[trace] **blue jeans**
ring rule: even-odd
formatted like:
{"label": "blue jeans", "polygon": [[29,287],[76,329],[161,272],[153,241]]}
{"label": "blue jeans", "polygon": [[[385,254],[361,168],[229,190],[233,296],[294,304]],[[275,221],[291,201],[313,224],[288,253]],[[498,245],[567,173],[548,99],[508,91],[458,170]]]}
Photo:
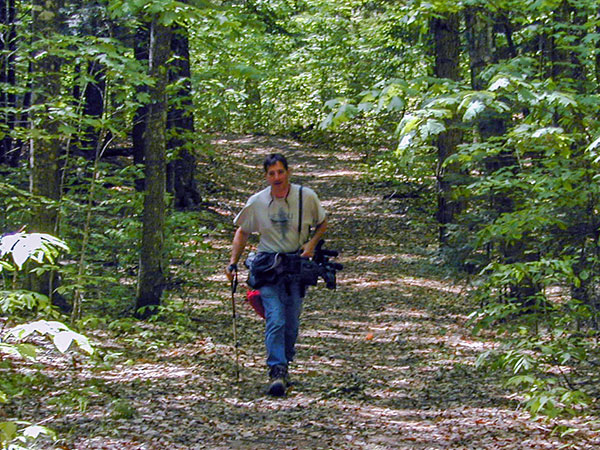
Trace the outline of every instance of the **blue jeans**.
{"label": "blue jeans", "polygon": [[271,367],[278,365],[286,365],[293,360],[295,353],[295,344],[298,336],[299,324],[299,319],[302,308],[301,285],[297,282],[287,283],[280,281],[275,284],[266,285],[260,288],[260,292],[265,312],[266,323],[265,328],[265,342],[267,353],[267,365]]}

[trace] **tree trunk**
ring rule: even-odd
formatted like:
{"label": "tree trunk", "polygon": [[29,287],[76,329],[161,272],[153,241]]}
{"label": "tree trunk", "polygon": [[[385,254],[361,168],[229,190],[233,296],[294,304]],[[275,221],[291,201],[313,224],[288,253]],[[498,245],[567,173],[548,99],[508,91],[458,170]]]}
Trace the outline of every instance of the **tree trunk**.
{"label": "tree trunk", "polygon": [[[595,68],[596,88],[596,93],[600,92],[600,40],[598,40],[596,44]],[[598,24],[596,27],[596,33],[600,35],[600,6],[596,13],[596,19]]]}
{"label": "tree trunk", "polygon": [[[8,2],[5,0],[0,0],[0,28],[0,55],[0,83],[5,84],[8,82],[8,30],[10,26],[10,23],[8,19]],[[6,164],[11,145],[10,137],[7,133],[0,141],[0,164]],[[0,107],[2,110],[2,120],[8,128],[8,119],[6,109],[8,107],[7,94],[4,90],[0,90]]]}
{"label": "tree trunk", "polygon": [[246,96],[245,104],[246,106],[246,114],[248,118],[248,122],[254,129],[259,130],[262,128],[262,121],[261,117],[262,111],[262,100],[259,81],[249,76],[244,81]]}
{"label": "tree trunk", "polygon": [[170,138],[167,145],[170,152],[176,155],[168,165],[167,184],[169,193],[173,194],[175,208],[188,208],[197,206],[201,201],[201,197],[196,185],[195,176],[196,159],[192,151],[193,146],[198,139],[195,135],[193,112],[193,102],[191,96],[191,71],[190,66],[189,43],[186,29],[179,27],[172,34],[171,49],[176,59],[170,64],[169,81],[177,86],[174,97],[177,101],[169,106],[167,121]]}
{"label": "tree trunk", "polygon": [[[15,16],[15,0],[0,0],[0,24],[3,28],[0,34],[0,83],[4,83],[10,86],[15,86],[16,82],[16,45]],[[4,135],[0,141],[0,163],[4,163],[17,168],[20,158],[20,144],[17,146],[9,132]],[[0,108],[8,108],[4,114],[3,120],[8,130],[13,131],[16,124],[16,117],[13,111],[16,107],[16,95],[12,92],[7,92],[0,90]]]}
{"label": "tree trunk", "polygon": [[[585,11],[581,12],[567,1],[563,0],[560,5],[554,12],[554,18],[553,23],[555,28],[554,35],[552,42],[552,78],[556,80],[573,80],[574,88],[579,92],[584,91],[584,84],[586,77],[586,72],[585,67],[582,63],[578,49],[582,44],[583,35],[581,30],[585,24],[587,19]],[[570,40],[568,44],[565,42],[560,42],[556,35],[567,30]]]}
{"label": "tree trunk", "polygon": [[[474,90],[484,90],[486,87],[486,83],[482,76],[482,72],[490,65],[496,61],[496,49],[494,45],[493,32],[493,26],[494,24],[489,11],[478,7],[467,7],[465,11],[466,34],[470,60],[469,62],[471,78],[471,85]],[[506,131],[505,118],[492,111],[487,111],[481,115],[477,125],[480,136],[484,140],[490,137],[503,135]]]}
{"label": "tree trunk", "polygon": [[[45,137],[30,140],[30,191],[34,195],[51,201],[47,204],[38,204],[33,210],[30,232],[40,232],[58,236],[58,202],[60,198],[60,169],[59,165],[60,143],[58,136],[58,123],[47,110],[60,93],[61,83],[60,68],[62,60],[49,52],[40,51],[34,58],[33,74],[35,81],[35,91],[34,103],[40,106],[36,113],[32,113],[31,120],[32,126],[38,129]],[[40,40],[46,40],[53,39],[54,35],[61,26],[61,19],[58,13],[62,5],[55,1],[36,0],[32,9],[33,19],[33,36]],[[53,297],[53,291],[56,286],[53,273],[47,272],[41,275],[31,274],[30,279],[30,288],[35,291]]]}
{"label": "tree trunk", "polygon": [[166,90],[167,84],[167,61],[170,51],[171,30],[162,25],[155,19],[152,23],[150,37],[149,72],[156,84],[150,88],[150,103],[144,136],[145,182],[142,239],[141,246],[136,307],[137,314],[141,317],[147,317],[156,312],[156,307],[160,305],[165,282],[164,263],[164,241],[166,177],[166,139],[165,135],[167,112]]}
{"label": "tree trunk", "polygon": [[[144,137],[148,117],[149,107],[147,104],[138,106],[133,119],[132,135],[133,157],[133,163],[137,165],[144,163],[144,154],[145,150]],[[137,28],[134,43],[134,54],[137,61],[148,64],[149,52],[148,47],[150,40],[149,23],[142,22]],[[144,179],[135,179],[135,184],[137,191],[144,191]],[[137,88],[139,93],[143,93],[148,92],[148,88],[144,85]]]}
{"label": "tree trunk", "polygon": [[472,87],[476,90],[481,90],[485,88],[485,83],[481,76],[482,71],[493,62],[494,51],[492,22],[488,12],[482,8],[474,7],[467,7],[465,10],[466,34],[470,59],[469,63]]}
{"label": "tree trunk", "polygon": [[[102,64],[96,61],[90,64],[88,68],[88,76],[94,82],[88,82],[85,87],[84,96],[84,107],[83,112],[85,116],[99,119],[103,116],[104,110],[104,97],[106,88],[105,69]],[[81,145],[82,149],[89,159],[95,158],[100,132],[92,126],[85,128]]]}
{"label": "tree trunk", "polygon": [[[586,92],[587,71],[579,52],[583,44],[584,35],[582,30],[587,20],[587,13],[585,9],[578,9],[567,1],[563,0],[554,13],[554,36],[567,29],[569,37],[568,43],[554,38],[551,57],[552,77],[559,86],[566,86],[582,94]],[[581,220],[581,229],[587,231],[572,233],[573,239],[573,246],[580,249],[577,262],[572,266],[574,274],[580,279],[580,285],[571,285],[571,296],[585,303],[598,312],[598,302],[595,277],[579,276],[585,271],[589,270],[590,261],[596,260],[599,251],[598,242],[598,222],[596,210],[597,200],[592,191],[588,191],[588,206],[582,210],[581,206],[573,207],[569,213],[573,220]],[[572,143],[573,153],[577,160],[585,163],[587,171],[591,174],[595,173],[587,158],[583,158],[583,152],[586,146],[586,120],[581,112],[573,110],[569,121],[563,121],[557,112],[554,116],[555,125],[563,127],[569,134],[580,137]],[[594,183],[590,174],[587,183]]]}
{"label": "tree trunk", "polygon": [[[454,153],[462,138],[462,134],[456,125],[456,120],[451,120],[446,123],[447,130],[439,135],[436,142],[438,154],[436,173],[437,185],[437,218],[439,226],[439,243],[444,246],[447,242],[447,225],[453,222],[455,216],[460,210],[459,202],[451,200],[451,193],[453,185],[452,178],[457,179],[459,175],[457,168],[444,166],[446,159]],[[460,49],[459,18],[458,14],[453,13],[441,18],[435,18],[431,20],[430,27],[434,40],[434,73],[436,77],[450,79],[456,81],[460,79],[460,71],[459,67]]]}
{"label": "tree trunk", "polygon": [[[467,41],[469,50],[472,88],[476,90],[486,89],[486,81],[482,76],[484,69],[496,60],[496,51],[493,38],[494,23],[488,10],[476,7],[467,7],[465,11]],[[506,123],[507,117],[489,109],[480,114],[477,126],[480,140],[484,142],[491,138],[504,135],[507,128]],[[526,237],[519,242],[501,242],[499,250],[503,263],[510,264],[526,261],[536,257],[536,253],[530,253],[526,257]],[[525,307],[531,307],[535,295],[540,289],[533,280],[525,278],[519,283],[509,287],[511,297]],[[485,159],[485,170],[490,174],[502,169],[511,168],[517,169],[517,161],[515,155],[510,151],[502,151],[498,155]],[[494,195],[491,199],[491,204],[495,214],[499,217],[514,210],[514,198],[507,192]]]}

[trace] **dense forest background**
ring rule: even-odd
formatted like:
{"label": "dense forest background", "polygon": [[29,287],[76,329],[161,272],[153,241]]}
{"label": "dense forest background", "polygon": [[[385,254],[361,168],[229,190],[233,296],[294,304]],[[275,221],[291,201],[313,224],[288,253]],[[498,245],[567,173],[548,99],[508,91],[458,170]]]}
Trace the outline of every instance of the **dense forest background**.
{"label": "dense forest background", "polygon": [[[121,331],[124,323],[171,321],[179,303],[171,293],[210,262],[210,236],[228,227],[217,213],[232,207],[211,201],[215,190],[237,190],[235,175],[226,187],[216,182],[230,158],[214,140],[227,135],[282,136],[340,155],[359,153],[364,181],[387,190],[387,198],[422,198],[433,236],[427,255],[448,278],[464,284],[471,310],[469,325],[475,333],[495,333],[498,345],[478,356],[476,367],[505,375],[507,384],[523,394],[522,405],[532,414],[554,419],[588,414],[592,424],[597,410],[597,372],[600,311],[600,174],[600,7],[592,0],[554,0],[378,1],[356,0],[134,1],[0,0],[0,249],[3,374],[0,399],[8,405],[35,388],[35,376],[23,377],[19,360],[35,358],[34,334],[48,335],[59,351],[95,352],[86,336],[102,324]],[[0,426],[0,448],[25,448],[51,430],[24,425],[19,414],[7,414]],[[576,434],[580,428],[562,427],[559,433]]]}

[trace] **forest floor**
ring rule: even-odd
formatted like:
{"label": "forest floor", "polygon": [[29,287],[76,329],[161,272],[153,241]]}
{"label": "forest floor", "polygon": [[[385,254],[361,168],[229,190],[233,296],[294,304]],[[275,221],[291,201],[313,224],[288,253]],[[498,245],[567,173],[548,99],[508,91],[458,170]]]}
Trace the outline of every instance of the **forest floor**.
{"label": "forest floor", "polygon": [[[215,159],[201,168],[211,179],[210,207],[224,226],[209,236],[204,277],[175,292],[185,303],[185,310],[197,326],[192,338],[178,340],[174,332],[159,345],[152,345],[152,322],[143,333],[127,341],[97,332],[94,337],[102,351],[114,355],[113,363],[101,369],[66,360],[69,375],[61,381],[65,389],[83,385],[94,392],[84,410],[63,410],[46,423],[65,437],[56,449],[307,449],[519,449],[600,448],[598,425],[590,425],[592,417],[550,422],[519,409],[518,397],[504,388],[498,376],[475,369],[475,361],[480,353],[497,345],[491,336],[473,336],[466,317],[474,308],[467,296],[468,285],[451,280],[435,257],[436,231],[431,214],[433,207],[413,192],[392,196],[394,188],[382,183],[371,183],[361,173],[361,156],[351,152],[329,151],[279,138],[234,135],[214,140]],[[341,251],[337,261],[343,264],[336,291],[326,289],[322,282],[305,299],[297,357],[290,371],[294,386],[285,398],[270,398],[263,393],[267,382],[262,334],[263,321],[241,302],[246,289],[243,281],[236,296],[239,363],[237,367],[232,336],[231,291],[223,272],[228,257],[233,230],[231,220],[250,194],[264,186],[261,163],[265,155],[278,150],[287,154],[293,169],[292,181],[314,188],[331,218],[326,247]],[[557,423],[580,430],[564,437],[553,431]],[[39,406],[38,417],[48,407]]]}

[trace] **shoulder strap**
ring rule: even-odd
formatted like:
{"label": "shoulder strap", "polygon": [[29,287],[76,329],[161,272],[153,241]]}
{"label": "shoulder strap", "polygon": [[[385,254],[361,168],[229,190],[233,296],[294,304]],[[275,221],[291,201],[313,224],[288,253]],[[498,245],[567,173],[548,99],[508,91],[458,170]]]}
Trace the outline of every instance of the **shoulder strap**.
{"label": "shoulder strap", "polygon": [[300,185],[299,192],[299,207],[298,226],[298,230],[299,236],[301,233],[302,222],[303,208],[303,198],[302,191],[303,187],[304,186]]}

